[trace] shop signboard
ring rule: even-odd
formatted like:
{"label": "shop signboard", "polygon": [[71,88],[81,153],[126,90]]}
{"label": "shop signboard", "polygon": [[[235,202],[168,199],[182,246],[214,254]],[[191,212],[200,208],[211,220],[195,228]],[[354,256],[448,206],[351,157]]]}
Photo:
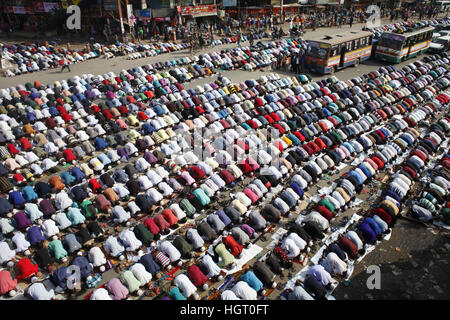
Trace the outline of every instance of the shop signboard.
{"label": "shop signboard", "polygon": [[216,15],[217,15],[217,5],[202,5],[198,6],[190,6],[182,7],[181,15],[189,15],[193,17],[209,16]]}

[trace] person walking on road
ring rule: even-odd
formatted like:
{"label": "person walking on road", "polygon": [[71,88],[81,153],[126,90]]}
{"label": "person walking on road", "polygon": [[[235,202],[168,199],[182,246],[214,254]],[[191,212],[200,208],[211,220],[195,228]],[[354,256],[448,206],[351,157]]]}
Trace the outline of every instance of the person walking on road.
{"label": "person walking on road", "polygon": [[238,39],[237,38],[237,43],[240,48],[241,45],[241,40],[242,34],[241,36],[241,31],[239,30],[237,35]]}
{"label": "person walking on road", "polygon": [[351,15],[350,18],[349,25],[350,23],[350,28],[352,28],[353,22],[353,18],[354,20],[353,15]]}
{"label": "person walking on road", "polygon": [[189,40],[190,46],[190,54],[191,56],[193,52],[194,42],[192,38]]}

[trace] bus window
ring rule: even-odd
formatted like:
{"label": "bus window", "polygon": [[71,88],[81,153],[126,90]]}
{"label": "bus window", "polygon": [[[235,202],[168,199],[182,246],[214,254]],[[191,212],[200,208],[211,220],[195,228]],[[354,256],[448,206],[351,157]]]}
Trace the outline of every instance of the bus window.
{"label": "bus window", "polygon": [[330,57],[334,57],[338,55],[339,55],[339,46],[333,46],[331,49],[330,53]]}
{"label": "bus window", "polygon": [[352,43],[352,49],[350,50],[356,50],[358,47],[358,40],[356,39],[357,40],[353,40]]}
{"label": "bus window", "polygon": [[417,36],[418,37],[417,42],[417,43],[421,43],[424,39],[425,33],[422,33]]}
{"label": "bus window", "polygon": [[401,50],[402,46],[407,44],[407,39],[403,36],[399,35],[390,33],[383,33],[380,39],[378,46],[380,47],[384,47],[396,50]]}
{"label": "bus window", "polygon": [[366,41],[367,41],[366,37],[362,38],[360,40],[360,45],[361,47],[365,47],[366,45]]}
{"label": "bus window", "polygon": [[373,40],[373,36],[369,36],[368,44],[371,45]]}
{"label": "bus window", "polygon": [[405,46],[408,47],[412,45],[412,37],[408,37],[410,38],[407,38],[405,42]]}
{"label": "bus window", "polygon": [[415,43],[417,44],[421,42],[423,35],[424,34],[418,34],[417,36],[416,34],[416,39]]}
{"label": "bus window", "polygon": [[328,57],[328,49],[317,47],[319,46],[310,46],[308,50],[307,55],[313,57],[321,59],[327,59]]}

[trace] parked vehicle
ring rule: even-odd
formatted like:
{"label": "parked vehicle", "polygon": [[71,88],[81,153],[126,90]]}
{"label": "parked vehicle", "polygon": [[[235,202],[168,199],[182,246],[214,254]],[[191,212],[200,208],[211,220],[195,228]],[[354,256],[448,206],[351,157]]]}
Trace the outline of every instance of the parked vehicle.
{"label": "parked vehicle", "polygon": [[372,32],[365,31],[355,32],[352,31],[332,36],[328,36],[316,41],[308,41],[309,47],[306,56],[306,68],[317,73],[324,74],[333,73],[337,70],[350,66],[357,66],[361,62],[370,58],[372,47]]}
{"label": "parked vehicle", "polygon": [[442,36],[444,37],[440,37],[432,41],[429,48],[429,51],[432,52],[438,53],[448,51],[449,49],[450,40],[450,36]]}
{"label": "parked vehicle", "polygon": [[397,63],[416,56],[427,51],[430,45],[434,28],[432,27],[427,27],[410,32],[399,33],[389,32],[383,32],[378,43],[376,51],[375,58],[379,60],[393,63]]}

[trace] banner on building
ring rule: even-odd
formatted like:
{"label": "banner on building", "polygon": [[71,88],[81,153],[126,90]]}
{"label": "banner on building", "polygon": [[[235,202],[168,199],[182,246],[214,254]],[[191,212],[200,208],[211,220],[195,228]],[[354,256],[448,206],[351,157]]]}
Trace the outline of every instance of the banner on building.
{"label": "banner on building", "polygon": [[217,15],[217,5],[201,5],[199,6],[190,6],[182,7],[181,15],[189,15],[195,17],[208,16]]}
{"label": "banner on building", "polygon": [[237,0],[223,0],[223,2],[222,6],[225,7],[233,7],[237,6]]}

